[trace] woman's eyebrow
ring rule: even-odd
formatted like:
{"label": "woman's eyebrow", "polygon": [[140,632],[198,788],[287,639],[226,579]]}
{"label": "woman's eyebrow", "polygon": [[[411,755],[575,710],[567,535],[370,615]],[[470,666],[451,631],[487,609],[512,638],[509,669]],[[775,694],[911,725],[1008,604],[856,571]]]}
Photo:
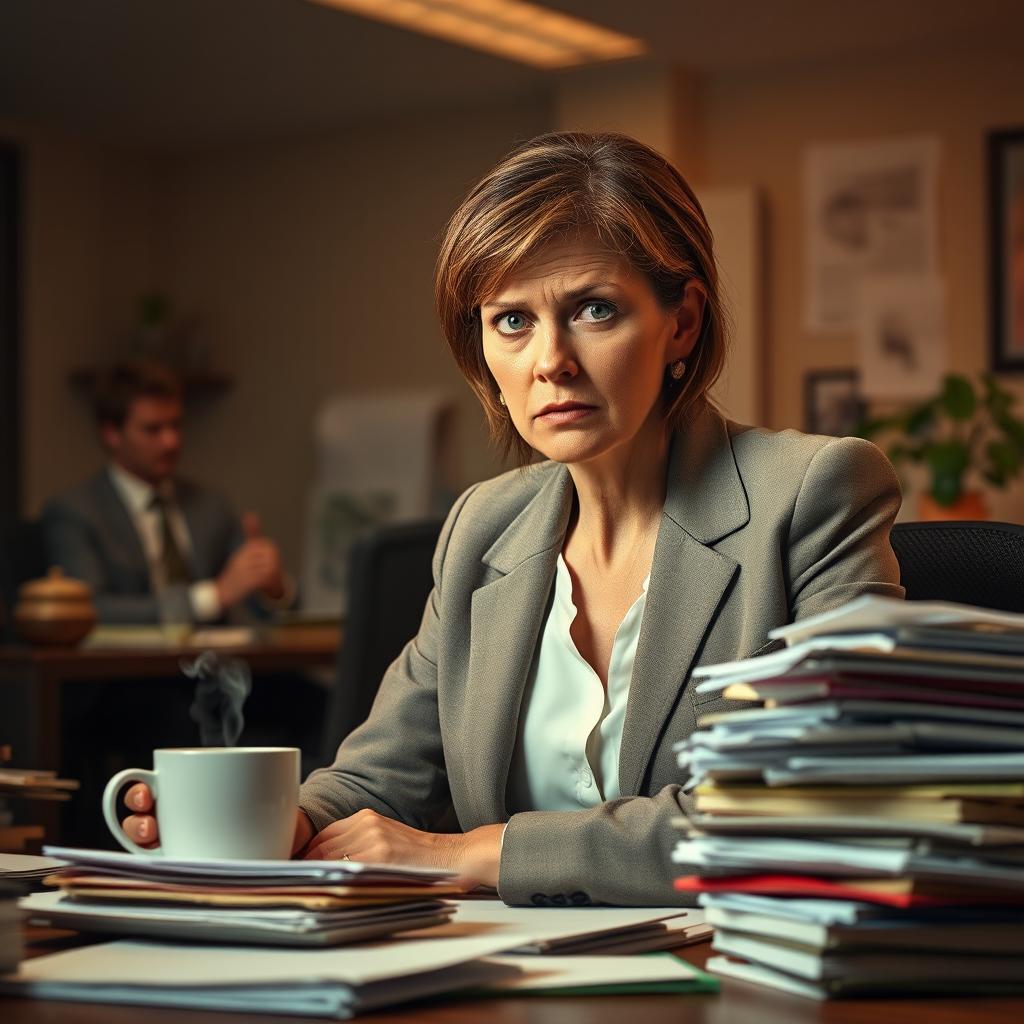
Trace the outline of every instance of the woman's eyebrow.
{"label": "woman's eyebrow", "polygon": [[[612,281],[595,281],[581,285],[566,292],[561,301],[574,301],[597,291],[622,290]],[[530,301],[523,299],[495,299],[482,303],[480,308],[489,310],[518,309],[530,307]]]}

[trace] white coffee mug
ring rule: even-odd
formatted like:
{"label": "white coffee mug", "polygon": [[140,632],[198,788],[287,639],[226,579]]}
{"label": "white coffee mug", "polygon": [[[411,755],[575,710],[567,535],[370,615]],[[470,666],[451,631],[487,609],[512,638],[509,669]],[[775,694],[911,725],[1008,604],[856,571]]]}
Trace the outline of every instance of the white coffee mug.
{"label": "white coffee mug", "polygon": [[[103,815],[113,836],[130,853],[184,859],[287,859],[291,854],[298,802],[300,753],[296,747],[213,747],[154,750],[154,770],[129,768],[118,773],[108,781],[103,796]],[[160,847],[145,848],[127,838],[115,814],[120,790],[129,782],[145,782],[155,797]]]}

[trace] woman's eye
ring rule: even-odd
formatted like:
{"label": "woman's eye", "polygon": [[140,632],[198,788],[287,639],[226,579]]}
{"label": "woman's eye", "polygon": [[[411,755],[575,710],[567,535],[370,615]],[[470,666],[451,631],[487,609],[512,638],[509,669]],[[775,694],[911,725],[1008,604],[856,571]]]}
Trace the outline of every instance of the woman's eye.
{"label": "woman's eye", "polygon": [[525,328],[528,322],[525,316],[515,312],[511,312],[499,316],[495,322],[495,326],[500,333],[507,334],[514,334],[519,332]]}
{"label": "woman's eye", "polygon": [[580,319],[591,322],[600,322],[608,320],[615,314],[616,310],[610,303],[601,301],[596,301],[585,303],[581,310]]}

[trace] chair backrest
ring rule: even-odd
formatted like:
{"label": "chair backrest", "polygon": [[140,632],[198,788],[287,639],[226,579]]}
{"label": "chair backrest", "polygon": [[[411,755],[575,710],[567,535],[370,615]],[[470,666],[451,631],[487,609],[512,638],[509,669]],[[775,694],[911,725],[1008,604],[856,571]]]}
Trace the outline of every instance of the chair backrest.
{"label": "chair backrest", "polygon": [[332,761],[339,742],[367,718],[384,672],[418,630],[432,585],[432,558],[444,520],[385,525],[372,531],[353,544],[349,558],[347,615],[335,683],[328,707],[323,744],[325,763]]}
{"label": "chair backrest", "polygon": [[12,524],[0,537],[0,638],[14,638],[13,614],[19,586],[26,581],[44,576],[47,570],[47,558],[41,522],[25,520]]}
{"label": "chair backrest", "polygon": [[1024,526],[1009,523],[981,521],[952,521],[948,522],[915,522],[898,524],[892,529],[891,542],[900,565],[901,579],[910,600],[948,600],[1011,612],[1024,612]]}

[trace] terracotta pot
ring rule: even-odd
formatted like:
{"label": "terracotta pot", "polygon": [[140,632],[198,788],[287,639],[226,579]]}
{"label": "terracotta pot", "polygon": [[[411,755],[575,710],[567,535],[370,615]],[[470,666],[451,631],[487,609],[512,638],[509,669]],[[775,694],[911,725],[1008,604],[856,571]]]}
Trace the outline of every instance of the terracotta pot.
{"label": "terracotta pot", "polygon": [[990,513],[983,494],[979,492],[967,492],[951,505],[947,506],[940,505],[929,493],[922,493],[918,500],[918,516],[921,521],[982,520],[990,519]]}
{"label": "terracotta pot", "polygon": [[20,635],[29,644],[53,646],[72,646],[78,643],[90,632],[97,618],[93,604],[91,588],[83,582],[65,577],[60,567],[53,567],[46,578],[25,583],[19,588],[19,599],[14,611],[14,619]]}

